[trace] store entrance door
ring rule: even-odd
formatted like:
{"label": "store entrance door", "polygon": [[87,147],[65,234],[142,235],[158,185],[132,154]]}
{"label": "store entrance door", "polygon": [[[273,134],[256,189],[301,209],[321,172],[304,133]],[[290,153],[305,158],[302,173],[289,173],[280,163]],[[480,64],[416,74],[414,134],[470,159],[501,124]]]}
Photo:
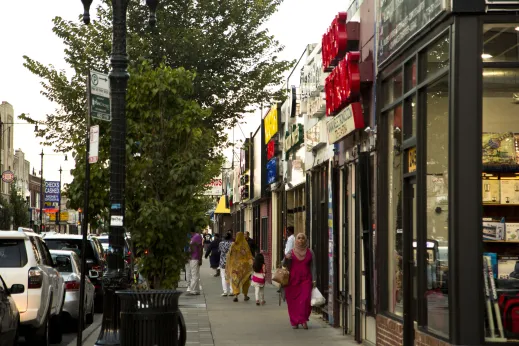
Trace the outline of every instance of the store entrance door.
{"label": "store entrance door", "polygon": [[404,346],[410,346],[414,345],[414,321],[416,321],[418,300],[417,299],[417,254],[416,250],[417,238],[417,200],[416,175],[412,175],[404,178],[403,234],[404,249],[403,256],[403,275],[404,297],[403,311],[404,313]]}

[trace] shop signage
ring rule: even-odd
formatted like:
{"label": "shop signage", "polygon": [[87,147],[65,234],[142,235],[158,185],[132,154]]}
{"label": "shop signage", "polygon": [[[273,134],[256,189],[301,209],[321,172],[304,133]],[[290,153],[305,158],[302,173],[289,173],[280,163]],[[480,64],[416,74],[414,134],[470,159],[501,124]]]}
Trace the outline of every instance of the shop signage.
{"label": "shop signage", "polygon": [[277,106],[274,106],[269,112],[265,118],[264,117],[265,139],[265,144],[267,144],[270,140],[278,131],[278,115]]}
{"label": "shop signage", "polygon": [[364,122],[363,118],[362,107],[359,101],[351,104],[343,110],[333,118],[327,123],[328,135],[328,140],[330,145],[336,142],[349,134],[355,130],[359,129],[364,127]]}
{"label": "shop signage", "polygon": [[319,121],[319,122],[309,129],[305,134],[305,140],[306,148],[307,152],[311,152],[313,148],[320,143],[321,143],[321,135],[320,131],[321,125],[321,121]]}
{"label": "shop signage", "polygon": [[44,201],[47,202],[59,202],[60,200],[60,181],[45,181],[45,195]]}
{"label": "shop signage", "polygon": [[301,82],[300,86],[301,98],[301,112],[314,117],[320,117],[324,116],[325,112],[324,92],[325,80],[329,73],[323,71],[322,54],[322,45],[320,44],[316,46],[310,45],[308,48],[310,52],[306,60],[306,63],[302,69],[301,74]]}
{"label": "shop signage", "polygon": [[331,25],[323,36],[322,41],[322,59],[324,71],[328,72],[332,70],[342,59],[346,53],[348,40],[346,20],[347,20],[347,12],[340,12],[333,20]]}
{"label": "shop signage", "polygon": [[276,141],[272,140],[267,144],[267,160],[269,160],[273,158],[275,154],[275,142]]}
{"label": "shop signage", "polygon": [[[60,220],[61,222],[65,222],[68,221],[69,217],[69,216],[68,212],[64,211],[60,213]],[[50,221],[56,221],[56,213],[51,213],[53,214],[49,214],[49,217]]]}
{"label": "shop signage", "polygon": [[249,149],[250,143],[248,139],[246,139],[243,147],[240,151],[240,173],[242,174],[249,170]]}
{"label": "shop signage", "polygon": [[358,100],[360,93],[360,77],[359,68],[360,52],[348,52],[345,57],[326,79],[325,92],[326,90],[326,115],[329,116],[336,113],[349,104]]}
{"label": "shop signage", "polygon": [[222,176],[212,179],[210,183],[206,185],[206,190],[204,191],[204,195],[213,196],[221,196],[223,192],[223,185]]}
{"label": "shop signage", "polygon": [[267,184],[271,184],[276,182],[278,179],[278,158],[274,158],[267,162]]}
{"label": "shop signage", "polygon": [[8,170],[7,170],[2,173],[2,181],[6,183],[10,183],[14,182],[15,176],[15,175],[12,171]]}
{"label": "shop signage", "polygon": [[444,0],[377,0],[377,11],[378,15],[377,22],[378,37],[377,44],[378,65],[382,63],[392,54],[396,51],[407,41],[427,25],[431,21],[444,10]]}
{"label": "shop signage", "polygon": [[407,158],[408,162],[408,173],[411,173],[416,172],[417,156],[416,147],[415,147],[408,149],[408,154]]}
{"label": "shop signage", "polygon": [[287,153],[294,149],[296,149],[303,143],[304,137],[304,128],[302,124],[293,125],[293,126],[291,134],[287,132],[285,140],[285,150]]}
{"label": "shop signage", "polygon": [[284,143],[285,152],[289,152],[291,147],[292,147],[292,136],[287,130],[285,137],[285,145]]}

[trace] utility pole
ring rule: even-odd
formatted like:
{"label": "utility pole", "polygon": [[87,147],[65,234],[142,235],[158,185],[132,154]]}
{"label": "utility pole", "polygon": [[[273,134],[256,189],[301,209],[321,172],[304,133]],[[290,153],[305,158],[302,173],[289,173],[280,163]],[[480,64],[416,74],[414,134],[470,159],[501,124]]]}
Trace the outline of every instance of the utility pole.
{"label": "utility pole", "polygon": [[44,192],[43,185],[43,159],[44,155],[43,148],[40,155],[41,157],[41,162],[40,181],[40,229],[39,227],[40,235],[43,231],[43,209],[44,199],[43,190]]}
{"label": "utility pole", "polygon": [[60,186],[59,197],[58,214],[56,218],[56,222],[58,223],[58,229],[60,234],[61,232],[61,196],[62,186],[61,188],[62,180],[62,168],[61,165],[59,170],[60,174]]}

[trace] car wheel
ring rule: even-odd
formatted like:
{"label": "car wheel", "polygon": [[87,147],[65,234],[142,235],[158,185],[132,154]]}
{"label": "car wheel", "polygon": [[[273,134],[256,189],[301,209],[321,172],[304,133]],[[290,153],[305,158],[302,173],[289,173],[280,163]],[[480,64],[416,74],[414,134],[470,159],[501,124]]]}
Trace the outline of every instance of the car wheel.
{"label": "car wheel", "polygon": [[49,334],[51,343],[56,343],[58,344],[62,342],[62,332],[60,315],[58,314],[59,315],[52,316],[50,320],[50,329]]}
{"label": "car wheel", "polygon": [[26,342],[29,345],[45,346],[49,346],[49,330],[50,316],[48,315],[42,325],[37,329],[33,329],[29,330],[25,336]]}
{"label": "car wheel", "polygon": [[89,312],[86,316],[85,323],[88,324],[92,324],[94,320],[94,302],[92,301],[91,305],[90,314]]}

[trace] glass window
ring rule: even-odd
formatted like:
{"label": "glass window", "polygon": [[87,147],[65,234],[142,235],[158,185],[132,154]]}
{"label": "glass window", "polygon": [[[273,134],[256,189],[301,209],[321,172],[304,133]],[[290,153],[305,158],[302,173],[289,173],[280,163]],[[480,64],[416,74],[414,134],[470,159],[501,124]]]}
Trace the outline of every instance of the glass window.
{"label": "glass window", "polygon": [[427,48],[423,54],[422,52],[422,58],[424,62],[421,69],[423,72],[420,76],[420,80],[424,80],[427,78],[432,76],[439,71],[445,68],[449,65],[449,39],[447,35],[446,35]]}
{"label": "glass window", "polygon": [[24,266],[27,262],[25,246],[23,239],[0,239],[0,268],[20,268]]}
{"label": "glass window", "polygon": [[417,69],[416,58],[405,64],[405,90],[406,92],[410,90],[416,86],[417,78]]}
{"label": "glass window", "polygon": [[427,87],[426,92],[427,111],[426,118],[426,206],[427,230],[426,273],[426,286],[427,320],[429,329],[437,334],[448,337],[449,333],[448,276],[448,223],[449,211],[448,178],[449,168],[448,164],[449,144],[449,92],[448,77],[446,76],[437,82]]}
{"label": "glass window", "polygon": [[71,273],[73,272],[72,263],[69,256],[67,255],[63,255],[51,254],[53,260],[56,264],[56,258],[58,257],[65,258],[69,258],[69,261],[66,263],[61,264],[57,265],[57,270],[61,273]]}
{"label": "glass window", "polygon": [[410,97],[408,97],[405,101],[406,113],[406,117],[404,127],[404,139],[408,139],[416,136],[417,132],[417,117],[415,97],[414,95]]}
{"label": "glass window", "polygon": [[388,187],[389,192],[388,197],[388,222],[389,244],[388,280],[389,296],[388,300],[389,312],[393,313],[399,316],[403,316],[403,300],[404,296],[403,287],[403,231],[402,208],[402,188],[403,160],[404,156],[401,149],[402,139],[402,106],[399,106],[387,113],[388,125]]}
{"label": "glass window", "polygon": [[401,71],[394,74],[383,82],[382,88],[383,90],[383,104],[388,105],[392,103],[396,100],[403,95],[403,77]]}
{"label": "glass window", "polygon": [[503,23],[496,23],[492,24],[485,24],[483,28],[483,51],[482,58],[484,62],[515,62],[519,61],[519,23],[513,23],[509,24]]}
{"label": "glass window", "polygon": [[[482,133],[483,171],[482,184],[482,207],[483,211],[482,230],[482,236],[484,256],[484,279],[485,287],[496,287],[496,291],[485,291],[485,299],[494,298],[506,302],[510,293],[515,290],[519,277],[517,264],[519,260],[519,216],[518,212],[519,196],[519,68],[483,68]],[[511,324],[507,322],[512,314],[511,310],[503,304],[501,310],[504,317],[502,326],[495,322],[493,332],[487,328],[486,333],[487,338],[494,335],[493,341],[506,341],[507,336],[510,343],[517,339]],[[501,35],[507,36],[509,32],[506,27],[492,24],[492,28],[499,28],[503,31]],[[500,334],[504,328],[505,335]]]}

